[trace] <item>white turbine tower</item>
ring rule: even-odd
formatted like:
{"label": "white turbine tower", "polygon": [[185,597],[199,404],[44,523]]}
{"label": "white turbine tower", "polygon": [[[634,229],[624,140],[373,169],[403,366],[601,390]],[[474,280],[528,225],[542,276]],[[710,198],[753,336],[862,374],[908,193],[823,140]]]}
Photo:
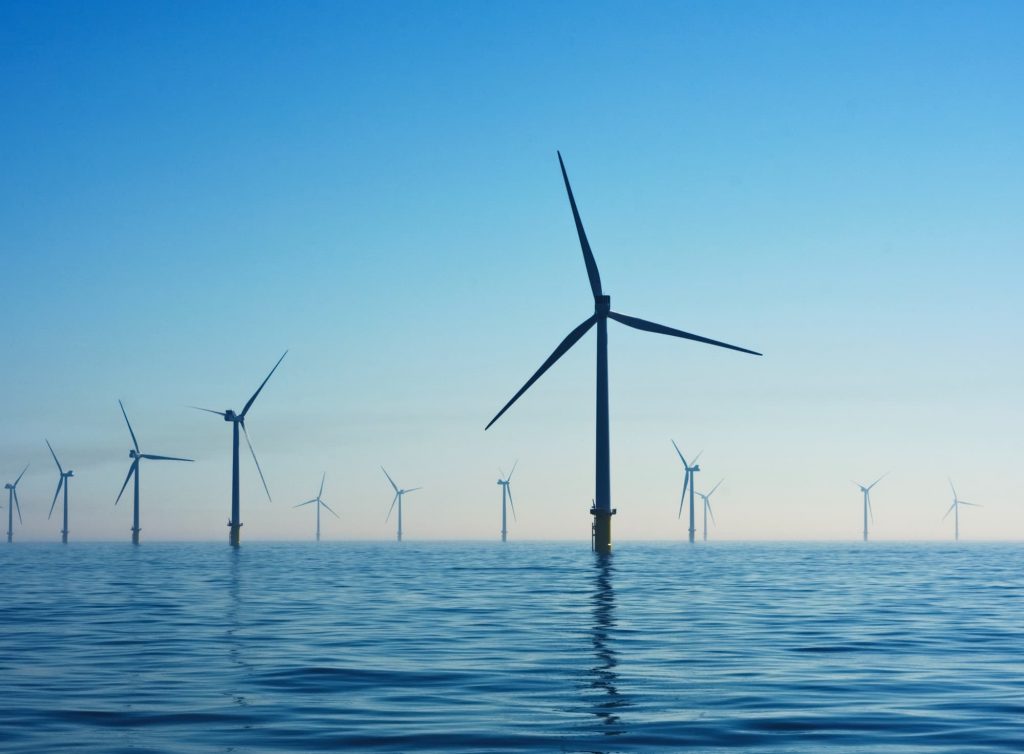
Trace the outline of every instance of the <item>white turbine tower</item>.
{"label": "white turbine tower", "polygon": [[873,525],[873,513],[870,501],[870,490],[880,481],[887,476],[889,472],[887,472],[872,483],[866,486],[854,481],[853,483],[858,486],[863,494],[863,541],[868,541],[869,535],[868,522],[869,516]]}
{"label": "white turbine tower", "polygon": [[395,491],[395,496],[386,518],[386,523],[390,518],[390,516],[394,509],[396,502],[398,507],[397,520],[397,541],[402,542],[402,500],[405,494],[421,489],[423,487],[419,487],[408,489],[400,489],[391,478],[384,468],[381,467],[391,485]]}
{"label": "white turbine tower", "polygon": [[689,524],[688,535],[690,544],[695,541],[695,509],[694,498],[695,494],[694,485],[694,473],[700,471],[700,467],[697,462],[702,452],[701,450],[694,458],[692,464],[688,463],[673,439],[672,439],[672,443],[685,468],[684,483],[680,504],[679,513],[677,518],[681,518],[681,516],[686,497],[687,487],[690,491]]}
{"label": "white turbine tower", "polygon": [[314,498],[296,505],[293,508],[303,507],[315,503],[317,508],[316,517],[316,541],[320,542],[320,507],[326,508],[331,514],[340,519],[340,516],[333,511],[328,504],[321,499],[323,491],[325,479],[325,473],[324,471],[318,495]]}
{"label": "white turbine tower", "polygon": [[955,541],[959,541],[959,506],[964,505],[974,507],[984,507],[979,504],[972,503],[965,501],[959,499],[956,491],[951,479],[949,481],[951,489],[953,493],[953,502],[943,517],[943,521],[948,516],[950,512],[954,512],[955,524]]}
{"label": "white turbine tower", "polygon": [[511,507],[514,519],[517,521],[517,517],[515,511],[510,488],[510,480],[516,468],[518,461],[516,461],[507,477],[505,475],[503,470],[499,469],[501,476],[496,483],[502,487],[502,518],[501,539],[502,543],[507,541],[507,524],[506,501]]}
{"label": "white turbine tower", "polygon": [[718,482],[711,490],[711,491],[705,494],[697,493],[703,502],[703,541],[707,542],[707,524],[708,516],[710,513],[713,524],[715,522],[713,512],[710,502],[710,498],[724,480],[724,479]]}

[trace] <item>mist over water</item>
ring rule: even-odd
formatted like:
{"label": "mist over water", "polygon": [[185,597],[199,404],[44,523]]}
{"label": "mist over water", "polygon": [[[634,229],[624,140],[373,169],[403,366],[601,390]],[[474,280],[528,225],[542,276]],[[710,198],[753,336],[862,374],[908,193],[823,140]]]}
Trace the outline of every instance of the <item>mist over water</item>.
{"label": "mist over water", "polygon": [[0,740],[5,751],[178,752],[351,750],[355,751],[786,752],[1020,752],[1024,735],[1024,562],[1019,546],[997,544],[619,544],[611,558],[599,559],[582,543],[246,543],[236,551],[223,544],[19,544],[0,548],[4,584],[0,628]]}

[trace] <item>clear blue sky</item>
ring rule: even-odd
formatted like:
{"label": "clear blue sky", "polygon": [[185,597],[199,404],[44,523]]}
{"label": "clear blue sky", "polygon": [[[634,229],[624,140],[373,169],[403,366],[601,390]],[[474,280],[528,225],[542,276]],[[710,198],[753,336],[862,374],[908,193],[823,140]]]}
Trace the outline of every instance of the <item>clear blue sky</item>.
{"label": "clear blue sky", "polygon": [[860,495],[850,482],[892,471],[875,496],[877,538],[938,538],[951,535],[947,474],[966,498],[986,505],[962,516],[964,538],[1024,538],[1021,479],[1024,360],[1021,353],[1024,156],[1024,7],[1019,3],[231,3],[37,3],[0,7],[0,239],[4,281],[0,407],[0,474],[7,480],[32,461],[21,487],[26,539],[56,539],[59,523],[45,519],[57,479],[43,437],[77,473],[72,491],[71,538],[128,538],[130,506],[111,504],[127,470],[129,439],[116,403],[123,398],[145,451],[196,457],[192,467],[148,465],[143,474],[143,539],[227,537],[230,427],[185,405],[239,409],[285,347],[291,352],[250,414],[249,427],[275,499],[267,503],[250,460],[243,458],[243,518],[246,538],[305,538],[312,534],[312,511],[289,506],[315,494],[321,471],[328,473],[325,497],[345,519],[324,521],[325,537],[391,538],[383,463],[401,485],[425,487],[407,500],[408,538],[496,538],[499,527],[497,468],[521,459],[513,486],[520,516],[513,538],[586,538],[593,485],[593,335],[587,337],[486,434],[482,427],[593,306],[554,151],[562,149],[604,282],[617,310],[761,350],[763,359],[611,327],[612,484],[616,538],[683,538],[685,526],[675,518],[682,475],[668,438],[705,453],[698,488],[727,478],[716,497],[719,538],[857,538]]}

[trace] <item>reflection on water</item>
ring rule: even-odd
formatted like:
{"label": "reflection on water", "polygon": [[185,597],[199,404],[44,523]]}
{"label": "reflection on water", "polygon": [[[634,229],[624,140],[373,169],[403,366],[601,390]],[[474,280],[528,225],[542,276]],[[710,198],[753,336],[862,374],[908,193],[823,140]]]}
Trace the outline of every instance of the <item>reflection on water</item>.
{"label": "reflection on water", "polygon": [[612,579],[614,571],[611,556],[607,554],[595,554],[594,590],[591,597],[593,622],[591,636],[595,659],[595,664],[589,669],[589,687],[599,695],[594,704],[593,713],[603,725],[599,732],[610,737],[622,733],[619,710],[629,705],[620,694],[617,686],[618,676],[615,669],[618,664],[618,658],[611,642],[611,634],[615,627],[616,613],[615,597]]}

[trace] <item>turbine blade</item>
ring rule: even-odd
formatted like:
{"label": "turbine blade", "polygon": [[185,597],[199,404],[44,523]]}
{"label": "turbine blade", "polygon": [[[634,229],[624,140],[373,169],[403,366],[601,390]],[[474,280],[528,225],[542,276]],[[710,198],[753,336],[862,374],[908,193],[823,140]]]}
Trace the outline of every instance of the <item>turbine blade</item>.
{"label": "turbine blade", "polygon": [[256,391],[245,405],[239,416],[244,419],[248,411],[276,369],[287,354],[289,352],[286,350]]}
{"label": "turbine blade", "polygon": [[511,490],[509,485],[506,488],[511,509],[513,513],[514,520],[517,522],[517,517],[513,500]]}
{"label": "turbine blade", "polygon": [[399,494],[397,491],[389,509],[385,522],[388,522],[392,513],[394,509],[395,505],[399,498]]}
{"label": "turbine blade", "polygon": [[507,478],[503,476],[506,482],[510,481],[513,474],[516,469],[518,462],[518,458],[514,463],[514,464]]}
{"label": "turbine blade", "polygon": [[961,500],[956,501],[960,505],[967,505],[973,507],[984,507],[980,504],[976,504]]}
{"label": "turbine blade", "polygon": [[60,478],[53,500],[50,511],[48,515],[48,521],[52,515],[57,499],[61,491],[61,489],[65,481],[63,474]]}
{"label": "turbine blade", "polygon": [[340,516],[331,509],[329,505],[321,500],[320,504],[336,517],[340,519]]}
{"label": "turbine blade", "polygon": [[413,492],[411,491],[415,491],[423,489],[422,485],[419,487],[412,488],[410,489],[404,490],[404,494],[407,494]]}
{"label": "turbine blade", "polygon": [[724,477],[715,485],[707,495],[708,499],[715,492],[722,483],[724,481]]}
{"label": "turbine blade", "polygon": [[953,511],[957,504],[956,500],[954,502],[946,512],[942,518],[943,521],[947,516],[948,518],[949,513]]}
{"label": "turbine blade", "polygon": [[382,465],[381,468],[397,495],[399,491],[398,486],[394,482],[386,471]]}
{"label": "turbine blade", "polygon": [[555,350],[527,382],[505,405],[485,427],[485,431],[497,421],[515,402],[523,394],[563,355],[591,328],[596,321],[596,315],[592,315],[577,327],[557,346]]}
{"label": "turbine blade", "polygon": [[117,505],[133,474],[136,472],[138,464],[138,457],[131,464],[121,489],[115,501],[115,505]]}
{"label": "turbine blade", "polygon": [[679,512],[676,519],[680,519],[684,508],[687,489],[687,485],[689,480],[689,475],[687,472],[684,477],[684,486],[682,492],[680,503]]}
{"label": "turbine blade", "polygon": [[866,498],[867,506],[870,520],[872,524],[874,523],[873,514],[873,510],[870,499],[869,493]]}
{"label": "turbine blade", "polygon": [[704,496],[704,501],[711,518],[713,525],[717,526],[713,512],[713,509],[708,498],[710,496],[710,492],[708,496]]}
{"label": "turbine blade", "polygon": [[671,441],[681,461],[682,461],[685,467],[689,465],[674,440],[673,438]]}
{"label": "turbine blade", "polygon": [[696,466],[700,456],[702,455],[703,451],[702,449],[694,458],[692,466]]}
{"label": "turbine blade", "polygon": [[584,229],[560,152],[558,152],[558,157],[562,174],[569,199],[583,255],[592,292],[595,300],[602,295],[602,288],[598,268]]}
{"label": "turbine blade", "polygon": [[296,508],[305,506],[317,502],[317,499],[314,498],[314,499],[297,504],[292,507]]}
{"label": "turbine blade", "polygon": [[890,472],[887,472],[877,479],[870,485],[869,485],[867,489],[869,490],[875,486],[879,482],[887,476]]}
{"label": "turbine blade", "polygon": [[187,406],[187,407],[206,412],[215,414],[223,417],[226,416],[226,412],[219,411],[200,407],[192,405]]}
{"label": "turbine blade", "polygon": [[609,312],[608,316],[627,326],[640,330],[682,338],[758,356],[764,355],[758,352],[700,336],[641,319],[613,312]]}
{"label": "turbine blade", "polygon": [[26,466],[16,479],[12,486],[15,487],[17,486],[30,464],[27,464]]}
{"label": "turbine blade", "polygon": [[957,498],[957,494],[951,478],[947,478],[949,479],[949,483],[955,499]]}
{"label": "turbine blade", "polygon": [[135,435],[129,420],[128,419],[125,409],[121,400],[118,401],[130,433],[134,447],[137,453],[139,452],[139,446]]}
{"label": "turbine blade", "polygon": [[158,455],[145,454],[141,454],[141,457],[146,459],[153,460],[165,460],[187,462],[194,462],[194,459],[183,458],[177,457],[170,457]]}
{"label": "turbine blade", "polygon": [[60,464],[52,447],[47,438],[46,443],[56,464],[61,475],[63,475],[63,470]]}
{"label": "turbine blade", "polygon": [[24,524],[23,523],[22,515],[20,511],[20,502],[17,495],[16,489],[12,490],[14,501],[20,524]]}
{"label": "turbine blade", "polygon": [[257,469],[269,501],[273,502],[266,481],[259,463],[250,441],[244,422],[239,422]]}
{"label": "turbine blade", "polygon": [[317,500],[318,499],[322,496],[325,480],[326,472],[323,472],[322,479],[319,492],[317,496]]}

